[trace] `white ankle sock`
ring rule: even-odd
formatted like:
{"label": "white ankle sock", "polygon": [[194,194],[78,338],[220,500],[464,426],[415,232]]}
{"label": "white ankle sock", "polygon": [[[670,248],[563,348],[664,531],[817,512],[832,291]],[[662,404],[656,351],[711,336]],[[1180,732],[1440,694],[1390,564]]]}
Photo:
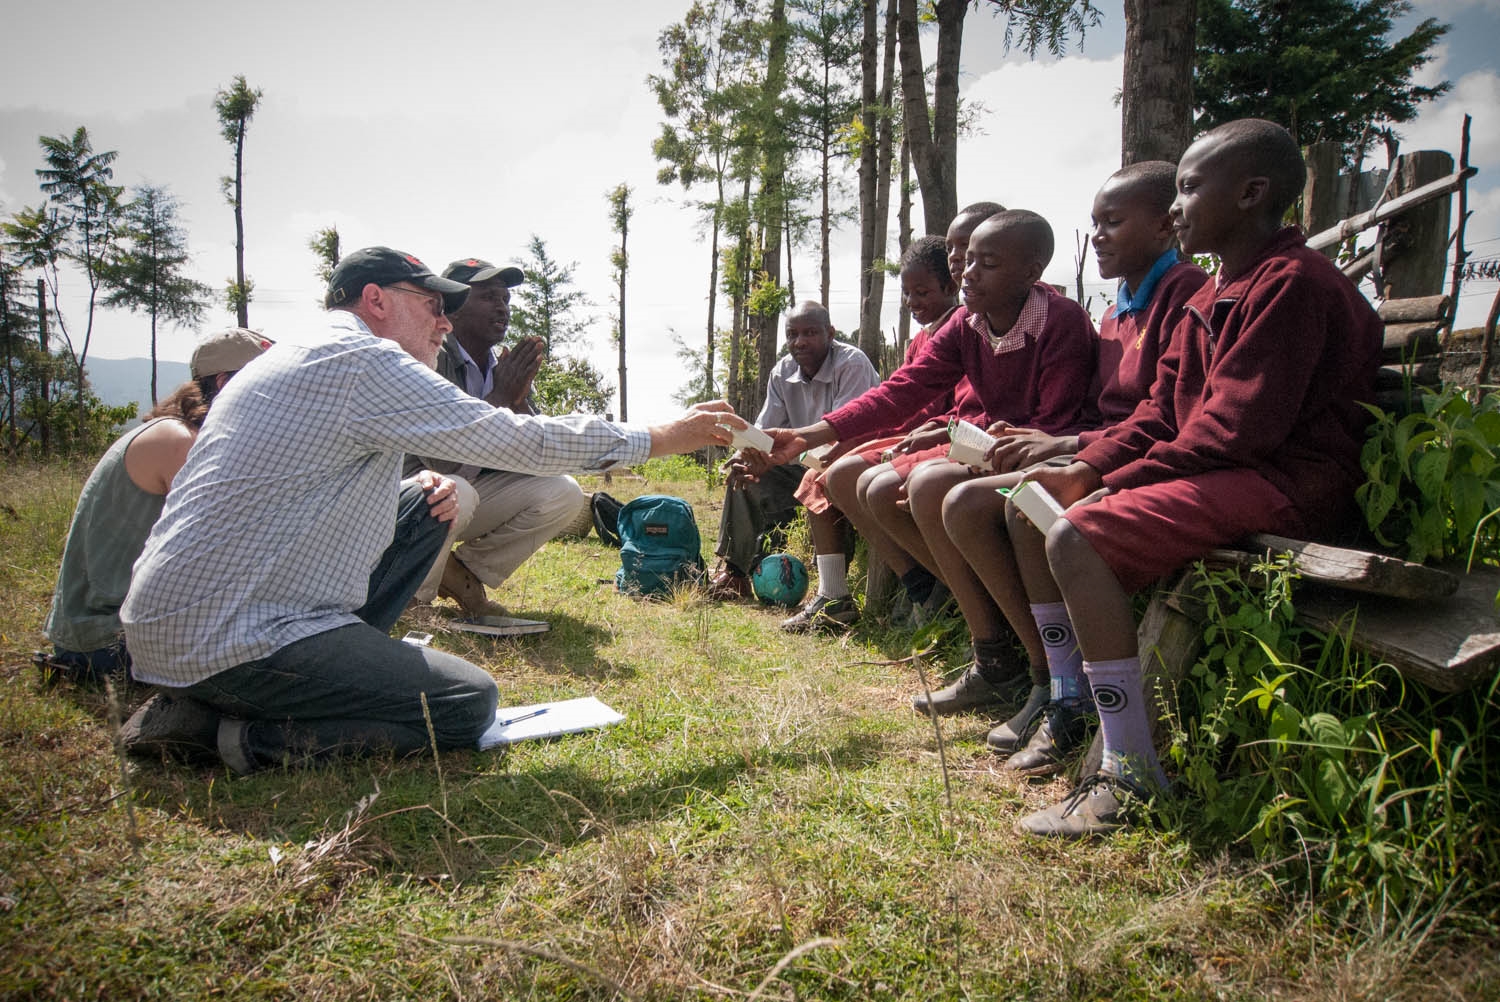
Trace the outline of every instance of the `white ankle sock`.
{"label": "white ankle sock", "polygon": [[833,599],[845,597],[850,594],[847,582],[847,561],[842,553],[816,555],[818,578],[817,595]]}

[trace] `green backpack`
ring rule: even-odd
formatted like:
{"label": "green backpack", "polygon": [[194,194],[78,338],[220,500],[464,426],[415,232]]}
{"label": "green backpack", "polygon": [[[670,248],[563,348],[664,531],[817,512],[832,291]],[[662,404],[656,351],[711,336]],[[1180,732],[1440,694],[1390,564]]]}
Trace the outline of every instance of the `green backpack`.
{"label": "green backpack", "polygon": [[669,593],[674,587],[697,582],[705,572],[705,564],[701,555],[701,540],[691,506],[683,498],[661,495],[644,495],[628,502],[619,510],[617,523],[621,547],[621,567],[616,576],[616,588],[623,593],[652,596]]}

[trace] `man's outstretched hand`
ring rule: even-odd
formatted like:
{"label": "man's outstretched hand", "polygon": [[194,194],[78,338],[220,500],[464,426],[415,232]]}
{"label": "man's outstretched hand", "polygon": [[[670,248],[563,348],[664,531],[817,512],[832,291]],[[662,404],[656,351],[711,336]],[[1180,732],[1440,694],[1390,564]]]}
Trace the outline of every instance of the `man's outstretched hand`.
{"label": "man's outstretched hand", "polygon": [[666,424],[653,426],[649,429],[652,441],[651,456],[655,457],[692,452],[709,445],[726,446],[732,442],[732,429],[744,429],[750,424],[735,413],[726,400],[716,400],[695,404],[679,418]]}

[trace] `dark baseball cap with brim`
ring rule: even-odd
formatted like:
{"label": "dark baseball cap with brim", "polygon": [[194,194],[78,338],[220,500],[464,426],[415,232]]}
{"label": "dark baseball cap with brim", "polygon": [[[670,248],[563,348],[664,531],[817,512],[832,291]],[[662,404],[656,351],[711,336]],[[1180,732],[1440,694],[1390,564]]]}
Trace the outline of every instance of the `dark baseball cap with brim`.
{"label": "dark baseball cap with brim", "polygon": [[445,313],[453,313],[461,308],[469,292],[468,284],[437,276],[417,257],[390,248],[376,246],[355,251],[341,259],[331,274],[324,307],[332,310],[358,301],[365,286],[371,284],[383,287],[405,282],[439,293],[443,296]]}
{"label": "dark baseball cap with brim", "polygon": [[449,264],[442,273],[442,277],[472,285],[499,277],[507,287],[514,287],[526,282],[526,276],[521,268],[513,266],[497,267],[486,261],[474,257],[455,261]]}

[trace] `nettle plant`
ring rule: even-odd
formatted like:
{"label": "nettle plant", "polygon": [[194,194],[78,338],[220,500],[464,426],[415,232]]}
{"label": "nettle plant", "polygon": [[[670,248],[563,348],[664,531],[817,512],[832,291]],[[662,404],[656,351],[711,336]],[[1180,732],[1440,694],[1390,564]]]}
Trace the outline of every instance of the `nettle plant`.
{"label": "nettle plant", "polygon": [[1400,417],[1370,406],[1375,417],[1360,459],[1369,480],[1355,493],[1369,527],[1381,544],[1399,552],[1414,563],[1459,556],[1470,562],[1500,563],[1500,520],[1495,517],[1500,507],[1500,395],[1489,393],[1476,406],[1463,391],[1448,386],[1439,392],[1424,392],[1420,398],[1421,410]]}

